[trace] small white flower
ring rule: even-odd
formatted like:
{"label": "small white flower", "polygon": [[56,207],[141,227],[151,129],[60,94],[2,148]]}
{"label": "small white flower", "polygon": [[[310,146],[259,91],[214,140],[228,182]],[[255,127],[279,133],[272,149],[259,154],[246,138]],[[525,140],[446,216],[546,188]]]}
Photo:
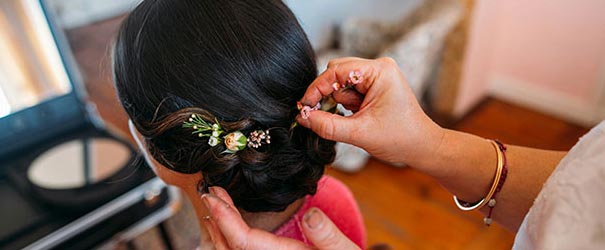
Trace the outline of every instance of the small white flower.
{"label": "small white flower", "polygon": [[213,147],[217,145],[218,145],[218,138],[216,137],[210,137],[208,143],[209,145]]}
{"label": "small white flower", "polygon": [[212,137],[219,137],[219,135],[220,135],[218,131],[214,130],[212,133]]}
{"label": "small white flower", "polygon": [[195,130],[197,130],[198,129],[197,125],[194,125],[193,128]]}
{"label": "small white flower", "polygon": [[213,126],[212,126],[214,130],[215,130],[219,129],[219,125],[217,124],[213,124]]}

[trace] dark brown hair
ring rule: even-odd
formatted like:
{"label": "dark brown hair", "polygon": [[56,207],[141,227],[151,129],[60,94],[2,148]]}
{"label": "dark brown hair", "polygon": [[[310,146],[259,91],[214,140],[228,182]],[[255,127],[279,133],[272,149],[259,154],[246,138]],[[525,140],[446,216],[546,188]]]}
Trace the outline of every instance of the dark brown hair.
{"label": "dark brown hair", "polygon": [[[331,163],[334,157],[334,143],[320,138],[310,130],[302,127],[289,129],[297,113],[296,103],[317,74],[314,53],[302,29],[289,9],[280,0],[145,0],[125,19],[118,34],[113,53],[114,79],[120,101],[140,133],[145,137],[151,154],[156,160],[171,169],[183,173],[201,172],[207,185],[216,185],[226,188],[237,206],[249,212],[282,211],[295,200],[316,192],[317,183],[323,174],[325,165]],[[234,154],[224,154],[225,147],[222,143],[214,147],[208,146],[208,138],[199,138],[181,125],[194,113],[211,124],[217,120],[226,131],[242,131],[245,135],[254,130],[270,130],[271,144],[255,149],[247,148]]]}

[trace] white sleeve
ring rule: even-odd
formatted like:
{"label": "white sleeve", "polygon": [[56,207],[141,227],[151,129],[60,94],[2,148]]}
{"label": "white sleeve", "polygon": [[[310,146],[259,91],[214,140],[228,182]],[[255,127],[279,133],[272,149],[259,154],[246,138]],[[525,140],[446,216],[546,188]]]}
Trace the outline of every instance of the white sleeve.
{"label": "white sleeve", "polygon": [[605,120],[580,139],[559,164],[542,189],[524,220],[516,236],[513,249],[605,249]]}

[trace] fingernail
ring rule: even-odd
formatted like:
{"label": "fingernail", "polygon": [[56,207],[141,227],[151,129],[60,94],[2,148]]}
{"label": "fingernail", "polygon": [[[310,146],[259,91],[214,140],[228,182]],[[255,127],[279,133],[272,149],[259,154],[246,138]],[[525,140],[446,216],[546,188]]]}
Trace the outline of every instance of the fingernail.
{"label": "fingernail", "polygon": [[209,193],[212,193],[210,194],[216,195],[215,187],[209,187],[208,190],[209,188]]}
{"label": "fingernail", "polygon": [[316,209],[312,208],[304,215],[304,221],[310,229],[315,229],[319,227],[322,224],[323,220],[323,216],[321,216],[319,212],[316,211]]}
{"label": "fingernail", "polygon": [[211,207],[215,205],[216,203],[216,201],[211,197],[214,195],[210,194],[203,194],[201,197],[202,201],[204,205],[208,210],[209,211],[211,211]]}
{"label": "fingernail", "polygon": [[300,110],[303,108],[303,104],[299,101],[297,103],[297,109]]}
{"label": "fingernail", "polygon": [[336,82],[332,84],[332,86],[335,91],[339,91],[341,87],[341,85],[337,82]]}

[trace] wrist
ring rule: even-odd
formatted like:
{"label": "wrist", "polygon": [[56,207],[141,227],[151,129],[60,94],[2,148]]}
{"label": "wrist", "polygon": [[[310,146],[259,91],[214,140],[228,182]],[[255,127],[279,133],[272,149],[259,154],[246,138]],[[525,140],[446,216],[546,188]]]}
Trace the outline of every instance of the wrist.
{"label": "wrist", "polygon": [[490,141],[480,137],[462,132],[446,129],[444,129],[443,139],[432,155],[423,162],[419,164],[418,170],[434,178],[452,193],[464,200],[474,201],[484,197],[488,190],[494,175],[494,166],[497,166],[497,158],[493,146]]}
{"label": "wrist", "polygon": [[432,123],[424,127],[428,130],[422,134],[421,138],[417,138],[418,142],[412,145],[412,149],[407,151],[408,153],[406,157],[405,163],[411,167],[425,173],[431,169],[436,163],[436,157],[443,154],[443,148],[448,148],[445,146],[449,131],[449,130],[441,127],[434,123]]}

